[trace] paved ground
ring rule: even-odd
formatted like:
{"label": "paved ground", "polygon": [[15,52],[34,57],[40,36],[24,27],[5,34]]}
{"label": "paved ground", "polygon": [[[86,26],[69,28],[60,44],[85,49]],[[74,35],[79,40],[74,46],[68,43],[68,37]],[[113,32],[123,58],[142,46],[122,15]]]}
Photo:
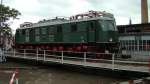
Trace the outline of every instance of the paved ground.
{"label": "paved ground", "polygon": [[[115,82],[124,81],[128,79],[122,79],[110,77],[106,77],[102,76],[88,74],[75,72],[62,69],[57,68],[53,68],[52,66],[52,68],[44,69],[38,69],[37,66],[28,65],[15,63],[11,62],[8,63],[4,64],[5,63],[1,64],[0,63],[1,71],[2,71],[2,68],[7,68],[7,71],[14,70],[16,69],[12,69],[10,68],[17,67],[22,67],[21,71],[20,69],[19,72],[19,76],[18,74],[19,80],[19,84],[109,84],[113,82]],[[3,73],[1,72],[0,75],[0,84],[8,84],[9,79],[10,81],[11,74],[9,73]],[[22,68],[25,67],[25,69]]]}

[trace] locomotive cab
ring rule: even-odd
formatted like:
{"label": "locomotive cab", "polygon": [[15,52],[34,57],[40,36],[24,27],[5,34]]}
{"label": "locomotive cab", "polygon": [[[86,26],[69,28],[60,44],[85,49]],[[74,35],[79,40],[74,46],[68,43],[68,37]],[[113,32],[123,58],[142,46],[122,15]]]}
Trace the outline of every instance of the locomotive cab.
{"label": "locomotive cab", "polygon": [[119,35],[116,27],[115,20],[100,20],[99,23],[101,31],[100,29],[99,34],[99,41],[97,42],[103,43],[103,47],[107,50],[105,51],[108,51],[112,53],[117,53],[119,48],[118,39],[118,37]]}
{"label": "locomotive cab", "polygon": [[99,23],[100,31],[99,29],[99,34],[100,38],[99,36],[99,42],[107,42],[105,43],[109,42],[113,42],[111,43],[119,41],[118,40],[118,32],[116,26],[115,21],[111,20],[100,20]]}

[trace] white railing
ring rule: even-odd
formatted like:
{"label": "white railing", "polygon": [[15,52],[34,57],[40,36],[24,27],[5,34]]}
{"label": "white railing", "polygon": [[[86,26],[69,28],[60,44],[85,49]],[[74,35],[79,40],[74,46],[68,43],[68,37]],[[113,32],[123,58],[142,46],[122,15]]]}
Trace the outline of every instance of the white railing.
{"label": "white railing", "polygon": [[[150,63],[146,62],[142,62],[130,61],[126,60],[126,61],[116,59],[116,55],[112,53],[107,53],[109,54],[103,53],[99,53],[83,52],[79,52],[63,51],[57,51],[45,50],[41,50],[35,49],[37,50],[31,49],[19,49],[21,50],[5,51],[4,53],[6,56],[11,57],[16,57],[26,59],[32,59],[36,60],[45,61],[58,62],[62,64],[67,63],[67,64],[71,64],[87,66],[97,67],[106,68],[113,69],[111,70],[118,69],[126,70],[141,71],[148,72],[148,66],[146,66]],[[136,65],[138,66],[135,66]]]}
{"label": "white railing", "polygon": [[3,50],[0,48],[0,62],[5,62],[6,60]]}

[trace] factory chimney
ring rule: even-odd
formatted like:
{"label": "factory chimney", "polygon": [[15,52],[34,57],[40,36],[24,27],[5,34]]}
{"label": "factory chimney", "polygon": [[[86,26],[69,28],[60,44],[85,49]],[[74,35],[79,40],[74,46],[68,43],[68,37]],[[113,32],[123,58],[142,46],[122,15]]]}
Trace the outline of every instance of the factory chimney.
{"label": "factory chimney", "polygon": [[148,7],[147,0],[141,0],[141,22],[144,23],[148,23]]}

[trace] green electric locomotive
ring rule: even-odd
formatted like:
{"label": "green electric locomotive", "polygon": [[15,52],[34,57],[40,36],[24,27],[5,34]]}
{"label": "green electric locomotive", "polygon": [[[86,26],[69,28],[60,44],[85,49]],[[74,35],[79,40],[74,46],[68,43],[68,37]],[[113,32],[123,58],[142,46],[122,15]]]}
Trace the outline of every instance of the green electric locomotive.
{"label": "green electric locomotive", "polygon": [[118,32],[117,30],[114,16],[111,14],[106,12],[90,11],[85,13],[72,16],[66,19],[67,18],[61,18],[57,17],[54,19],[52,19],[40,21],[37,23],[33,23],[27,22],[19,26],[21,27],[16,30],[15,41],[15,45],[16,49],[41,49],[45,50],[62,51],[82,52],[102,53],[114,52],[117,50],[118,42]]}

